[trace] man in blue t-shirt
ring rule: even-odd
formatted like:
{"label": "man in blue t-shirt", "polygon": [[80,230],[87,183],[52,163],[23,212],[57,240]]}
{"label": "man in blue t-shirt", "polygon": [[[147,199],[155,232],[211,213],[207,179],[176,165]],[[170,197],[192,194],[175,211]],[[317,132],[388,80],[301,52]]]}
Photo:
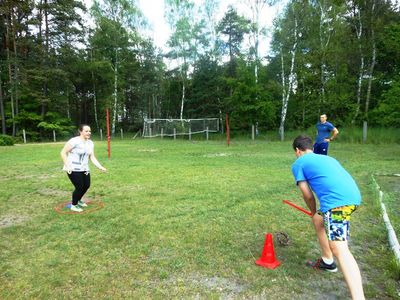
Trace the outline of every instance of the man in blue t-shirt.
{"label": "man in blue t-shirt", "polygon": [[[335,126],[329,122],[327,122],[327,118],[326,114],[322,114],[320,117],[320,122],[318,122],[316,126],[317,130],[317,134],[315,143],[313,149],[314,153],[318,154],[327,155],[329,144],[332,140],[334,140],[339,132]],[[332,131],[332,137],[331,135],[330,137],[331,133]]]}
{"label": "man in blue t-shirt", "polygon": [[[312,150],[312,141],[310,137],[304,135],[300,135],[293,141],[293,147],[297,159],[292,166],[292,171],[297,185],[302,193],[304,200],[312,214],[312,220],[322,252],[322,257],[315,262],[308,262],[307,265],[317,269],[332,272],[336,272],[337,268],[333,257],[335,256],[339,263],[353,299],[364,299],[363,289],[361,275],[357,263],[348,247],[350,220],[351,213],[361,204],[361,195],[356,183],[348,172],[342,167],[338,161],[331,157],[322,155],[316,155]],[[314,194],[318,198],[320,206],[318,211]]]}

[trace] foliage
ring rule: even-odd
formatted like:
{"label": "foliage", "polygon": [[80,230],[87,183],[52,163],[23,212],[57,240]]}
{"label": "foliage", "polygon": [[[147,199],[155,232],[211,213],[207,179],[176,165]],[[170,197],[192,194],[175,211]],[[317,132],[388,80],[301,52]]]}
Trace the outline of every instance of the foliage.
{"label": "foliage", "polygon": [[[7,0],[0,3],[0,85],[0,116],[2,131],[15,137],[20,136],[23,128],[34,140],[48,139],[52,129],[65,136],[71,130],[69,126],[87,123],[91,124],[94,132],[105,129],[105,110],[110,109],[114,131],[120,128],[131,131],[140,130],[144,118],[167,118],[224,117],[227,112],[232,116],[232,129],[247,130],[254,122],[270,130],[277,130],[282,122],[282,74],[293,83],[284,123],[286,129],[305,129],[314,125],[320,113],[327,113],[330,120],[337,126],[360,126],[364,120],[371,126],[399,126],[397,93],[400,67],[400,13],[390,1],[379,0],[357,1],[288,1],[269,30],[272,37],[270,53],[256,53],[257,38],[264,39],[264,34],[258,28],[257,17],[253,14],[252,22],[232,6],[217,20],[219,1],[208,1],[201,7],[191,0],[180,1],[168,0],[165,17],[172,30],[168,43],[169,49],[158,49],[143,32],[149,29],[136,0],[94,1],[93,7],[88,9],[79,1],[19,1]],[[247,1],[254,13],[264,5],[273,5],[274,1],[258,1]],[[95,22],[94,28],[85,28],[84,19],[89,11]],[[294,24],[295,19],[297,23],[297,44],[293,53]],[[259,18],[265,18],[261,9]]]}
{"label": "foliage", "polygon": [[0,146],[10,146],[14,145],[14,138],[12,136],[4,135],[0,135]]}
{"label": "foliage", "polygon": [[374,118],[376,123],[384,127],[395,127],[400,128],[400,103],[399,99],[400,91],[400,78],[398,77],[392,81],[389,88],[382,95],[382,100],[378,104],[371,114],[371,118]]}

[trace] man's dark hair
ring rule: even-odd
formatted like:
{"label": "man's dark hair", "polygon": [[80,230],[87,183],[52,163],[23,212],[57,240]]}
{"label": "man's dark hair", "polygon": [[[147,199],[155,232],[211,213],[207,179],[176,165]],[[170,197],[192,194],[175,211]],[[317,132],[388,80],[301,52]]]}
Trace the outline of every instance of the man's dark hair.
{"label": "man's dark hair", "polygon": [[297,148],[302,151],[308,150],[312,150],[313,148],[313,144],[312,140],[309,136],[305,135],[298,135],[294,140],[292,145],[294,150]]}

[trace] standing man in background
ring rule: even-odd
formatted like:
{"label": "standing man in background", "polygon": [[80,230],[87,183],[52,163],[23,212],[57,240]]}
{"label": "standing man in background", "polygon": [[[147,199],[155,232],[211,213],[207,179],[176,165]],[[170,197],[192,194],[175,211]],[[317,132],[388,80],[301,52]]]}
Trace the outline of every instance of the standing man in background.
{"label": "standing man in background", "polygon": [[[335,139],[339,132],[335,126],[329,122],[327,122],[327,118],[326,114],[322,114],[320,117],[320,122],[318,122],[316,126],[317,130],[316,142],[315,143],[313,147],[313,151],[316,155],[317,154],[327,155],[329,144],[331,141]],[[331,133],[332,131],[332,135],[331,137]]]}

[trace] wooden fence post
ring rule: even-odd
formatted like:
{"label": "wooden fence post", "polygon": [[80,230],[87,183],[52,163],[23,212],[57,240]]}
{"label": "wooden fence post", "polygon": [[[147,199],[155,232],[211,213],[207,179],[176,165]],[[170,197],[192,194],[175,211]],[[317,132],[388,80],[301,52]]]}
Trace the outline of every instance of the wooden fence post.
{"label": "wooden fence post", "polygon": [[368,124],[367,126],[367,121],[364,121],[363,124],[363,140],[362,140],[364,144],[366,143],[367,139],[367,130]]}
{"label": "wooden fence post", "polygon": [[23,130],[23,136],[24,144],[26,144],[26,133],[24,128]]}

